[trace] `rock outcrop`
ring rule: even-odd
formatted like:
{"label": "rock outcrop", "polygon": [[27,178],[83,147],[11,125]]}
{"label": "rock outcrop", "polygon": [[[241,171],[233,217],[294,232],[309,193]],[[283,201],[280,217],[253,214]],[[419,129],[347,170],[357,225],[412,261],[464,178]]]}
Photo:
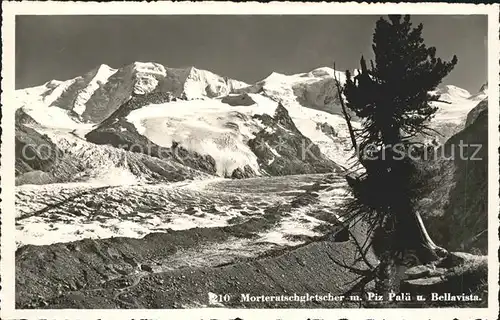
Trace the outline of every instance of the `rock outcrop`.
{"label": "rock outcrop", "polygon": [[228,104],[232,106],[248,106],[252,105],[256,103],[247,93],[241,93],[239,94],[234,94],[228,95],[222,98],[221,102]]}
{"label": "rock outcrop", "polygon": [[297,129],[286,108],[279,104],[273,117],[267,114],[259,115],[255,115],[254,118],[258,119],[264,124],[265,128],[256,133],[255,138],[250,140],[248,144],[259,160],[259,165],[263,172],[270,175],[281,175],[334,172],[338,172],[342,171],[341,167],[331,160],[324,156],[318,147],[309,138],[305,136]]}
{"label": "rock outcrop", "polygon": [[231,177],[231,178],[236,179],[241,179],[255,177],[256,175],[255,171],[248,165],[246,165],[242,168],[244,169],[238,168],[236,169],[232,172]]}
{"label": "rock outcrop", "polygon": [[338,135],[338,134],[334,128],[328,123],[326,122],[322,122],[324,123],[317,123],[317,129],[320,130],[327,135],[331,137],[337,137]]}
{"label": "rock outcrop", "polygon": [[487,303],[487,287],[488,260],[486,256],[478,256],[461,252],[452,252],[446,257],[434,264],[428,265],[419,265],[406,270],[405,277],[401,282],[400,287],[401,292],[409,293],[413,296],[418,295],[422,295],[431,300],[433,295],[466,296],[475,295],[482,300],[462,301],[448,301],[443,304],[458,305],[456,304],[466,305],[473,302],[477,305],[483,305]]}

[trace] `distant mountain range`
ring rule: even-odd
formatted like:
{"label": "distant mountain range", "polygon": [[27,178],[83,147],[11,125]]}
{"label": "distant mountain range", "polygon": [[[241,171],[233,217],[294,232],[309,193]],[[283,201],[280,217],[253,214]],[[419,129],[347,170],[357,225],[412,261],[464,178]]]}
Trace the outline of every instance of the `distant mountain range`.
{"label": "distant mountain range", "polygon": [[[192,67],[183,69],[171,68],[153,62],[136,62],[118,69],[101,65],[81,76],[65,81],[52,80],[40,86],[16,90],[16,113],[17,165],[18,183],[42,183],[57,181],[83,181],[89,179],[102,179],[117,170],[138,181],[171,180],[170,170],[152,173],[150,169],[139,171],[127,161],[139,156],[147,158],[149,163],[163,163],[181,168],[182,177],[204,174],[232,177],[313,173],[338,170],[349,165],[350,151],[345,121],[340,114],[339,100],[334,84],[334,74],[343,84],[346,74],[327,67],[318,68],[306,73],[285,75],[274,72],[264,79],[253,84],[249,84]],[[461,129],[470,110],[486,97],[486,87],[474,95],[463,89],[453,86],[446,86],[436,91],[445,102],[435,103],[440,108],[431,125],[444,134],[443,141]],[[43,156],[33,145],[45,144],[57,151],[57,160]],[[22,155],[22,148],[28,148],[35,157]],[[57,167],[66,162],[64,174]]]}

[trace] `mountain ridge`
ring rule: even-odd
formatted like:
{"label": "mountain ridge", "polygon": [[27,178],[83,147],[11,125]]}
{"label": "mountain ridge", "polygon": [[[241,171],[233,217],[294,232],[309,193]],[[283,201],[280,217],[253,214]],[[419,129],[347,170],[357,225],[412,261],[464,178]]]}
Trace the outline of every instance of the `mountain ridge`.
{"label": "mountain ridge", "polygon": [[48,81],[42,85],[33,87],[16,90],[17,107],[33,107],[37,106],[46,108],[55,107],[63,109],[69,118],[73,118],[88,123],[97,123],[105,119],[132,96],[155,92],[170,92],[179,97],[184,94],[191,99],[206,97],[210,98],[228,94],[237,88],[247,86],[244,82],[219,76],[209,71],[190,67],[182,69],[165,67],[159,63],[149,62],[135,62],[116,69],[112,68],[106,64],[102,64],[82,75],[65,81],[53,80]]}
{"label": "mountain ridge", "polygon": [[[258,93],[283,103],[287,107],[291,104],[298,104],[302,106],[334,114],[341,114],[338,94],[335,89],[334,76],[335,74],[341,83],[345,82],[345,73],[326,67],[319,67],[307,72],[289,75],[273,72],[263,79],[252,84],[223,76],[192,66],[185,68],[171,68],[155,62],[141,62],[137,61],[118,68],[113,68],[105,64],[99,65],[84,74],[65,81],[51,80],[39,86],[16,90],[16,108],[23,107],[36,121],[38,109],[56,107],[62,110],[51,109],[52,113],[58,113],[62,116],[55,118],[61,123],[67,122],[66,126],[71,126],[75,123],[100,123],[133,96],[154,92],[170,92],[176,97],[183,97],[189,99],[201,99],[222,97],[231,94]],[[467,90],[451,85],[438,88],[434,92],[442,95],[442,100],[449,100],[458,105],[469,99],[479,102],[486,96],[487,83],[475,94],[470,94]],[[474,107],[472,100],[465,108],[461,113],[467,112]],[[42,121],[46,125],[54,124],[48,119]],[[441,109],[449,109],[449,106],[440,105]],[[39,116],[43,119],[47,116]]]}
{"label": "mountain ridge", "polygon": [[[262,119],[272,119],[280,104],[295,129],[297,136],[306,141],[306,145],[319,148],[317,154],[325,157],[324,161],[333,161],[336,165],[312,166],[312,173],[337,166],[348,167],[352,155],[345,120],[341,114],[340,103],[335,84],[335,78],[345,82],[345,74],[329,67],[319,67],[307,72],[289,75],[273,72],[263,80],[250,84],[218,75],[192,66],[185,68],[170,68],[154,62],[135,62],[116,69],[104,64],[99,65],[83,75],[66,81],[51,80],[40,86],[16,91],[18,116],[28,120],[24,125],[44,128],[38,131],[63,130],[68,140],[73,135],[97,145],[112,144],[115,148],[120,144],[154,150],[169,150],[167,161],[183,162],[170,154],[174,147],[188,158],[188,167],[210,174],[229,177],[245,177],[266,173],[270,165],[300,163],[293,153],[299,153],[300,142],[289,134],[294,131],[275,124],[268,127]],[[467,114],[479,98],[484,97],[484,91],[475,96],[463,89],[450,85],[437,89],[436,93],[447,95],[451,103],[436,103],[440,109],[431,125],[445,133],[444,139],[455,133],[465,123]],[[288,159],[280,158],[272,151],[280,142],[272,132],[277,130],[286,136],[286,147]],[[268,139],[274,143],[267,152],[255,148],[250,145],[259,135],[259,142]],[[300,172],[296,169],[274,168],[272,172],[289,173]],[[269,161],[275,156],[279,161],[273,164]],[[18,128],[20,133],[34,131]],[[359,126],[358,120],[354,119],[353,126]],[[35,142],[46,139],[34,137]],[[159,156],[157,151],[147,155]]]}

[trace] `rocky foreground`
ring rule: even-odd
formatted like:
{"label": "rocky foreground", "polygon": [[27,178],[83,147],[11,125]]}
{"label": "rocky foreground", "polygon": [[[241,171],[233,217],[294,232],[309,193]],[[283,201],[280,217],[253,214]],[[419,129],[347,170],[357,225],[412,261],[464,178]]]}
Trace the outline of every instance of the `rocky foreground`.
{"label": "rocky foreground", "polygon": [[[331,208],[341,208],[328,201],[345,199],[343,178],[329,174],[213,181],[195,192],[185,187],[178,190],[165,188],[161,194],[158,186],[103,189],[90,195],[76,194],[37,210],[25,205],[17,219],[19,234],[26,232],[16,253],[16,308],[180,308],[203,307],[290,308],[381,307],[381,303],[370,301],[320,301],[306,303],[246,300],[245,296],[325,294],[341,296],[353,289],[361,276],[349,268],[353,267],[369,272],[367,265],[357,255],[357,244],[366,241],[367,228],[361,223],[345,228],[340,210],[332,213]],[[465,254],[454,254],[437,265],[411,267],[402,279],[401,291],[427,295],[434,291],[460,294],[469,290],[464,284],[475,290],[482,290],[487,269],[484,258]],[[133,223],[149,231],[146,235],[120,236],[118,224],[114,229],[112,223],[121,213],[121,222],[128,222],[127,228],[132,229]],[[101,238],[80,232],[91,229],[85,220],[101,222],[108,238]],[[431,302],[391,302],[393,306],[427,307]],[[41,240],[53,239],[51,232],[67,237],[67,241],[39,245]],[[485,301],[455,302],[435,305],[471,306],[484,305]],[[220,217],[211,227],[193,227],[189,222],[201,221],[210,222],[211,218]],[[151,211],[150,217],[144,214],[144,204],[157,203],[163,210]],[[229,295],[226,301],[214,303],[209,301],[209,294]],[[156,203],[147,198],[143,204],[138,200],[153,193],[148,188],[156,188]],[[32,228],[41,225],[49,226],[46,230],[38,229],[43,238],[27,237],[36,234]],[[99,198],[105,199],[109,208],[103,211],[97,205]],[[370,251],[366,257],[372,265],[377,265],[377,259]],[[230,205],[223,210],[217,209],[219,200]],[[159,218],[156,227],[148,223],[152,217]],[[369,282],[364,290],[373,290],[373,283]],[[24,186],[25,197],[33,186]],[[186,218],[184,227],[175,219]],[[352,294],[363,296],[362,292],[354,290]],[[41,190],[34,190],[41,200]],[[128,193],[117,198],[119,191]],[[134,211],[142,207],[143,213]]]}
{"label": "rocky foreground", "polygon": [[400,290],[415,295],[419,294],[429,297],[433,300],[429,305],[452,306],[462,305],[471,306],[487,306],[487,284],[488,262],[487,256],[479,256],[461,252],[451,252],[447,257],[433,264],[416,266],[406,270],[406,278],[401,283]]}
{"label": "rocky foreground", "polygon": [[[284,255],[295,255],[296,248],[322,239],[341,227],[340,211],[330,211],[340,206],[332,204],[345,198],[345,182],[340,175],[301,175],[296,176],[234,180],[215,180],[211,182],[197,182],[169,185],[87,188],[81,185],[66,186],[64,194],[45,186],[20,186],[18,192],[18,249],[16,253],[17,302],[19,307],[99,307],[91,301],[95,295],[124,293],[157,277],[179,276],[178,281],[186,286],[186,306],[204,302],[209,291],[228,292],[224,287],[200,290],[198,299],[191,298],[193,288],[189,290],[187,277],[197,272],[223,272],[222,266],[238,266],[246,270],[252,264],[275,260]],[[346,242],[332,247],[331,255],[347,259],[354,251],[351,243]],[[339,266],[331,274],[338,273],[342,280],[333,281],[339,292],[349,276]],[[81,305],[61,301],[75,294],[82,294],[90,300]],[[107,307],[130,307],[130,303],[110,298]],[[167,303],[181,300],[172,297],[158,305],[147,304],[148,307],[181,307]],[[315,268],[309,267],[308,250],[301,248],[308,272],[315,272]],[[281,264],[279,278],[293,275],[284,275],[290,261]],[[319,268],[325,257],[323,253],[320,257],[312,257]],[[232,278],[251,277],[252,272],[241,271],[239,275]],[[337,241],[348,241],[344,231],[343,238],[333,237]],[[272,285],[263,279],[262,286]],[[239,283],[255,282],[239,279]],[[323,242],[325,246],[330,247],[330,242]],[[363,231],[357,236],[363,239]],[[128,237],[119,236],[125,232]],[[146,303],[138,301],[139,306]]]}
{"label": "rocky foreground", "polygon": [[[217,247],[225,238],[235,240],[232,228],[192,229],[187,231],[148,235],[142,240],[119,238],[104,240],[86,240],[73,243],[37,247],[28,246],[18,251],[16,260],[17,284],[17,308],[182,308],[207,307],[274,308],[399,307],[487,307],[487,287],[485,283],[487,266],[485,257],[469,256],[458,253],[451,255],[463,260],[448,259],[435,266],[417,266],[406,271],[407,280],[402,280],[401,291],[410,293],[413,300],[417,293],[427,297],[427,302],[405,301],[377,302],[373,301],[328,301],[301,303],[295,301],[279,302],[248,300],[248,296],[326,295],[341,296],[353,288],[359,276],[347,270],[343,265],[362,268],[367,267],[362,263],[356,262],[353,253],[356,248],[352,240],[330,236],[304,245],[284,250],[274,250],[260,256],[247,258],[239,257],[226,263],[182,266],[180,260],[193,258],[189,254],[198,254],[208,245]],[[228,295],[227,302],[210,303],[209,296],[214,294]],[[162,269],[154,259],[163,259],[163,263],[170,261],[171,270]],[[445,300],[431,301],[431,295],[443,296]],[[358,237],[364,233],[360,227],[355,233]],[[370,282],[365,289],[369,292],[374,288]],[[376,259],[370,254],[368,260],[375,264]],[[358,292],[352,292],[362,297],[367,297]]]}
{"label": "rocky foreground", "polygon": [[[231,229],[199,229],[190,231],[150,235],[142,240],[116,239],[105,241],[86,240],[78,243],[45,247],[28,247],[17,253],[17,308],[184,308],[209,306],[209,293],[229,294],[232,299],[223,305],[229,307],[321,307],[317,304],[277,303],[243,303],[240,298],[241,294],[261,295],[300,294],[320,294],[324,293],[341,294],[349,289],[349,283],[356,279],[356,275],[350,273],[336,263],[333,257],[351,257],[354,247],[351,242],[319,241],[288,251],[277,251],[258,258],[241,258],[226,265],[188,266],[167,271],[157,272],[158,266],[150,261],[154,259],[189,259],[188,251],[206,244],[216,246],[219,241],[232,235]],[[167,243],[163,248],[154,250],[158,245]],[[35,263],[43,263],[43,267],[35,267]],[[340,303],[332,303],[330,307],[340,306]],[[41,272],[46,275],[39,278]],[[138,251],[144,255],[139,257]]]}

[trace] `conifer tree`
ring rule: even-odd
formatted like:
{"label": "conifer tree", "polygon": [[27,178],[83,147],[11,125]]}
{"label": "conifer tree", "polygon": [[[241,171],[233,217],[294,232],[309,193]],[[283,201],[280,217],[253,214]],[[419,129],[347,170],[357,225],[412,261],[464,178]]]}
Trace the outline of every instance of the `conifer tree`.
{"label": "conifer tree", "polygon": [[[425,45],[422,36],[423,24],[413,27],[409,16],[392,15],[388,20],[381,18],[377,21],[372,44],[375,61],[370,61],[370,68],[362,56],[360,62],[360,69],[355,76],[346,71],[347,79],[343,88],[338,87],[346,100],[345,108],[349,109],[361,120],[362,128],[354,132],[350,130],[353,144],[357,149],[358,160],[365,169],[363,174],[354,178],[348,178],[355,200],[350,204],[350,208],[370,222],[373,229],[382,230],[385,238],[383,256],[379,270],[384,273],[397,256],[408,251],[417,256],[421,263],[427,263],[436,259],[446,252],[433,243],[426,231],[419,214],[415,209],[415,205],[424,184],[418,164],[408,154],[410,148],[415,142],[415,137],[422,134],[429,134],[433,131],[427,126],[437,110],[430,102],[438,100],[439,96],[430,94],[452,70],[457,63],[457,56],[448,62],[436,57],[436,49]],[[349,126],[351,119],[344,113]]]}

